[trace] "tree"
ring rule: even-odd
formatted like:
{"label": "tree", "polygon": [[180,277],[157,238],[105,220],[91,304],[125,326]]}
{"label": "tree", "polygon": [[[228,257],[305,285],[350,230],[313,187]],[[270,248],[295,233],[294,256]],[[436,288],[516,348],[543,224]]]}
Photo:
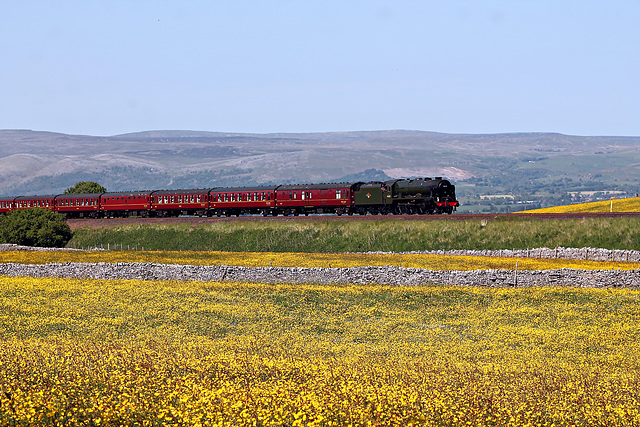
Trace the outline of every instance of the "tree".
{"label": "tree", "polygon": [[107,191],[106,188],[95,182],[91,181],[82,181],[77,183],[73,186],[68,188],[64,191],[64,194],[81,194],[104,193]]}
{"label": "tree", "polygon": [[17,210],[13,211],[1,219],[0,224],[0,241],[7,243],[11,243],[28,246],[51,247],[64,247],[71,238],[72,234],[69,226],[65,221],[64,216],[46,209],[40,208],[29,208],[31,209]]}

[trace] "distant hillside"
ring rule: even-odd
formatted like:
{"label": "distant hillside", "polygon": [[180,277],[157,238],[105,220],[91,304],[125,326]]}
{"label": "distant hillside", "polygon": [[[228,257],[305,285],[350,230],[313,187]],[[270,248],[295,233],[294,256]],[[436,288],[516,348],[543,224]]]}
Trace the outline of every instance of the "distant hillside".
{"label": "distant hillside", "polygon": [[[25,130],[0,130],[0,195],[41,194],[59,193],[82,179],[96,181],[112,190],[164,189],[265,184],[312,183],[338,181],[375,180],[405,177],[447,177],[455,183],[464,209],[503,209],[519,202],[544,205],[570,203],[569,191],[579,199],[581,192],[608,191],[638,192],[638,178],[640,174],[640,137],[585,137],[548,133],[520,133],[473,135],[400,130],[295,134],[250,134],[172,130],[168,131],[151,131],[106,137],[73,135]],[[493,195],[509,195],[504,200]]]}

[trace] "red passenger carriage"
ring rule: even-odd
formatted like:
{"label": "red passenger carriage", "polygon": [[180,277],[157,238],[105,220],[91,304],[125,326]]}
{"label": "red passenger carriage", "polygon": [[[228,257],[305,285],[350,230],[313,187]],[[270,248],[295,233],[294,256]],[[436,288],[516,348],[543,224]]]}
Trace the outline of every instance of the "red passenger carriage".
{"label": "red passenger carriage", "polygon": [[152,214],[156,216],[166,216],[195,215],[202,216],[207,215],[209,208],[209,189],[190,189],[188,190],[159,190],[151,193]]}
{"label": "red passenger carriage", "polygon": [[105,216],[112,217],[140,216],[145,217],[150,216],[151,206],[151,191],[137,191],[133,192],[117,192],[103,193],[100,198],[101,208]]}
{"label": "red passenger carriage", "polygon": [[7,213],[15,209],[14,204],[15,197],[0,197],[0,213]]}
{"label": "red passenger carriage", "polygon": [[276,203],[275,198],[275,187],[258,186],[256,187],[243,187],[215,188],[210,191],[210,204],[211,214],[228,216],[246,214],[262,214],[264,215],[275,214]]}
{"label": "red passenger carriage", "polygon": [[55,212],[55,203],[56,195],[46,195],[42,196],[24,196],[16,197],[14,201],[14,208],[19,210],[33,208],[42,208],[50,210]]}
{"label": "red passenger carriage", "polygon": [[93,193],[89,194],[65,194],[56,196],[56,211],[64,215],[68,218],[86,218],[84,217],[97,218],[100,214],[100,201],[101,193]]}
{"label": "red passenger carriage", "polygon": [[276,190],[277,210],[285,215],[294,215],[316,213],[335,213],[339,215],[346,214],[352,214],[354,203],[354,195],[353,188],[354,184],[348,183],[336,183],[332,184],[287,185],[278,186]]}

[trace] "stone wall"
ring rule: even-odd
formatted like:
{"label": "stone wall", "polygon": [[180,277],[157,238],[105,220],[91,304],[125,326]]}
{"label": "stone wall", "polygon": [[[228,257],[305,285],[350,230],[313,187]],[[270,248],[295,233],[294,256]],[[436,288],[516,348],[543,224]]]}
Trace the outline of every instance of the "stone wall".
{"label": "stone wall", "polygon": [[147,263],[63,263],[40,265],[30,265],[8,263],[0,265],[0,275],[40,277],[49,276],[79,278],[159,280],[241,281],[275,283],[279,282],[294,283],[383,284],[404,286],[431,285],[485,286],[494,287],[571,286],[599,288],[623,287],[628,288],[640,288],[640,270],[587,270],[565,269],[534,271],[521,270],[517,272],[509,270],[439,271],[423,269],[414,269],[390,266],[377,267],[319,268],[266,267],[256,268],[229,266],[210,266],[170,265]]}

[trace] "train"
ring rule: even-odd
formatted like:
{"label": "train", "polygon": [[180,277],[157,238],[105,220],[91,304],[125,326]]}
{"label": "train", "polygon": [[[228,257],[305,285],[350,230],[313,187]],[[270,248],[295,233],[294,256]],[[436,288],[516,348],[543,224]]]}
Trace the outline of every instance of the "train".
{"label": "train", "polygon": [[85,194],[69,194],[34,196],[0,197],[0,213],[7,213],[17,209],[44,208],[62,214],[68,218],[162,217],[191,216],[211,217],[250,215],[277,216],[320,214],[353,215],[425,214],[451,214],[459,205],[455,193],[455,185],[440,176],[435,178],[399,179],[369,182],[288,185],[241,187],[221,187],[197,189],[112,192]]}

